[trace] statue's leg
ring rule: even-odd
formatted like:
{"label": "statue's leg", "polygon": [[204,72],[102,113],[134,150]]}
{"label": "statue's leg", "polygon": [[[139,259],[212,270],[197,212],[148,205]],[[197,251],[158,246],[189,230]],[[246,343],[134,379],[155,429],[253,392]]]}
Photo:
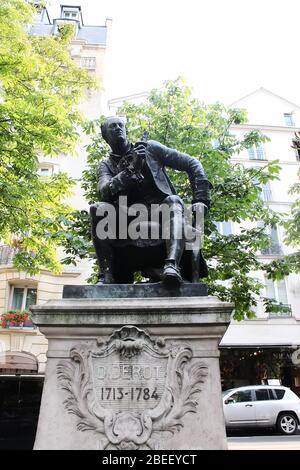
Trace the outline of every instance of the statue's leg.
{"label": "statue's leg", "polygon": [[115,283],[114,274],[113,246],[111,241],[107,239],[103,240],[98,237],[96,231],[97,224],[101,218],[97,214],[97,209],[99,206],[99,204],[90,205],[91,226],[92,239],[94,246],[97,258],[99,269],[99,283],[110,284]]}
{"label": "statue's leg", "polygon": [[[165,238],[167,255],[164,268],[163,276],[163,280],[166,284],[173,285],[179,285],[182,281],[179,264],[181,259],[185,243],[184,236],[184,208],[183,203],[180,197],[175,195],[166,197],[162,203],[162,204],[166,204],[169,208],[170,217],[165,219],[162,208],[162,214],[163,234]],[[164,227],[165,223],[170,223],[169,227]]]}

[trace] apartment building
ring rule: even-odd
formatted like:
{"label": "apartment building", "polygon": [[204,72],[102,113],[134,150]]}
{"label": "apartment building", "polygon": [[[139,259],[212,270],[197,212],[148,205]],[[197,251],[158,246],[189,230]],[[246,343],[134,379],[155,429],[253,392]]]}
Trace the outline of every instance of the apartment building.
{"label": "apartment building", "polygon": [[[18,442],[18,448],[31,448],[34,437],[46,362],[47,340],[30,321],[21,326],[0,327],[0,407],[4,414],[0,413],[0,449],[15,448],[13,443]],[[111,20],[107,19],[104,25],[91,26],[84,23],[84,13],[81,6],[73,6],[61,5],[59,17],[50,19],[47,9],[39,2],[35,2],[37,12],[34,23],[30,29],[30,35],[47,36],[56,35],[61,23],[74,24],[74,37],[70,46],[70,53],[76,63],[87,70],[100,85],[99,90],[86,92],[85,100],[80,105],[88,119],[96,119],[103,111],[103,88],[105,64],[111,28]],[[30,305],[61,297],[64,284],[84,284],[91,270],[88,262],[83,262],[77,267],[65,267],[60,275],[55,275],[45,270],[34,276],[16,270],[12,263],[15,252],[14,248],[1,245],[0,250],[0,313],[13,309],[25,309]],[[62,155],[51,159],[39,156],[39,171],[41,175],[48,176],[61,171],[68,173],[78,183],[68,202],[78,209],[89,209],[84,199],[79,180],[86,161],[85,146],[88,142],[86,137],[82,134],[76,150],[76,155]]]}
{"label": "apartment building", "polygon": [[[276,380],[290,387],[300,395],[300,369],[297,357],[300,344],[300,275],[292,274],[281,281],[274,282],[264,278],[262,272],[257,272],[252,274],[265,285],[260,297],[272,298],[281,303],[290,307],[290,312],[285,311],[269,314],[265,312],[262,301],[259,301],[255,319],[239,322],[233,320],[221,343],[221,365],[224,384],[224,388],[252,383],[267,383]],[[233,163],[239,163],[247,166],[262,167],[270,160],[278,160],[281,167],[280,178],[263,185],[261,196],[270,209],[283,214],[288,214],[294,198],[289,192],[290,187],[299,180],[300,158],[299,151],[293,148],[300,126],[300,107],[264,88],[260,88],[235,102],[230,106],[246,109],[248,114],[248,124],[232,126],[232,132],[241,137],[251,130],[258,130],[271,140],[259,146],[246,150],[232,159]],[[271,247],[257,254],[266,263],[294,251],[284,243],[285,234],[282,227],[273,227],[268,229],[273,242]],[[221,228],[224,234],[237,233],[241,228],[235,224],[224,223]]]}

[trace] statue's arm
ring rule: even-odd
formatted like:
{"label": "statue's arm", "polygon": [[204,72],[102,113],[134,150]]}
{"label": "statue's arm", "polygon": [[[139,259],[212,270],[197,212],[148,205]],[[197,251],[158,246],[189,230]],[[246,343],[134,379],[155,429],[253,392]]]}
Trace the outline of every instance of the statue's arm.
{"label": "statue's arm", "polygon": [[136,175],[128,168],[124,169],[116,175],[112,175],[111,171],[105,161],[101,161],[98,165],[97,170],[97,189],[100,199],[105,202],[113,202],[117,199],[119,195],[127,191],[130,187],[136,183]]}
{"label": "statue's arm", "polygon": [[163,165],[179,171],[185,171],[188,175],[192,189],[193,195],[193,203],[200,202],[204,204],[209,208],[210,204],[210,192],[211,184],[208,180],[202,165],[199,160],[186,154],[180,152],[174,149],[168,148],[160,144],[160,158]]}

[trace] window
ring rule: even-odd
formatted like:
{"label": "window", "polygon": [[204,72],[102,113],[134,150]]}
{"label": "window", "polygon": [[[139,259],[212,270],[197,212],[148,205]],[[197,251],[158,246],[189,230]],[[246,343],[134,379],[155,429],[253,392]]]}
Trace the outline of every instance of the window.
{"label": "window", "polygon": [[232,234],[233,233],[232,229],[232,225],[231,221],[226,221],[222,222],[214,222],[214,224],[221,235],[227,236]]}
{"label": "window", "polygon": [[295,126],[293,118],[293,114],[291,113],[284,113],[284,117],[285,125],[290,127],[294,127]]}
{"label": "window", "polygon": [[38,172],[39,176],[42,176],[49,177],[53,176],[54,172],[54,166],[50,164],[46,163],[41,163],[39,167]]}
{"label": "window", "polygon": [[296,160],[300,162],[300,139],[296,139],[292,141],[292,148],[296,149],[295,150],[296,156]]}
{"label": "window", "polygon": [[256,401],[261,401],[268,400],[270,399],[269,394],[269,393],[268,389],[259,389],[255,390],[256,397]]}
{"label": "window", "polygon": [[261,186],[261,191],[262,189],[261,195],[261,199],[266,202],[268,201],[272,201],[272,194],[269,180],[267,183],[262,183]]}
{"label": "window", "polygon": [[48,167],[44,167],[46,168],[40,168],[39,172],[40,176],[50,176],[52,175],[52,171],[51,171],[52,169]]}
{"label": "window", "polygon": [[285,393],[285,390],[283,389],[274,389],[273,392],[276,398],[276,399],[280,400],[284,397]]}
{"label": "window", "polygon": [[214,149],[218,149],[220,146],[220,141],[218,139],[214,139],[212,142],[212,146]]}
{"label": "window", "polygon": [[252,401],[252,399],[251,390],[244,390],[235,393],[229,397],[228,398],[234,402],[237,403],[243,402],[247,402]]}
{"label": "window", "polygon": [[12,293],[11,304],[10,308],[14,310],[24,310],[28,309],[30,305],[32,305],[36,304],[37,296],[37,290],[36,288],[26,287],[21,287],[13,286],[12,289]]}
{"label": "window", "polygon": [[[274,304],[281,304],[285,307],[290,307],[288,301],[286,285],[285,280],[278,281],[274,282],[266,277],[265,281],[266,291],[266,297],[269,299],[274,299]],[[290,312],[283,310],[284,311],[272,312],[269,313],[270,317],[275,318],[273,317],[291,316],[291,310]]]}
{"label": "window", "polygon": [[82,57],[81,61],[81,65],[83,68],[90,69],[95,69],[96,67],[96,57]]}
{"label": "window", "polygon": [[[277,227],[275,226],[265,226],[265,231],[267,235],[271,238],[271,246],[268,247],[261,250],[261,254],[264,255],[278,255],[282,253],[282,250],[279,241]],[[263,226],[263,225],[260,221],[258,224],[258,228],[264,227]]]}
{"label": "window", "polygon": [[66,9],[63,13],[63,17],[65,18],[76,19],[78,14],[77,12],[73,11],[66,11]]}
{"label": "window", "polygon": [[258,146],[252,147],[248,149],[248,151],[249,159],[254,160],[266,160],[264,149],[261,143]]}

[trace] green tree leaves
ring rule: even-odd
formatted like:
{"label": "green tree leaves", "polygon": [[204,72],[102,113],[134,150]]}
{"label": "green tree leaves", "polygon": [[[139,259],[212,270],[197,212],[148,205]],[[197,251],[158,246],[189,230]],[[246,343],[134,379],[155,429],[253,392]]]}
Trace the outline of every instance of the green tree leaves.
{"label": "green tree leaves", "polygon": [[68,48],[73,32],[68,25],[62,27],[59,35],[46,37],[32,37],[28,33],[35,11],[33,7],[23,0],[1,0],[0,5],[0,237],[8,244],[18,241],[18,245],[21,251],[15,258],[15,267],[35,274],[42,266],[58,273],[60,266],[56,253],[56,247],[60,240],[56,233],[62,229],[61,218],[69,215],[72,209],[64,203],[65,197],[70,193],[73,183],[67,175],[61,174],[46,178],[38,177],[38,156],[42,155],[50,157],[73,152],[79,135],[79,126],[83,124],[83,119],[78,110],[78,104],[84,95],[85,88],[95,86],[94,82],[85,71],[79,68],[70,57]]}
{"label": "green tree leaves", "polygon": [[[160,142],[200,159],[213,186],[211,210],[206,221],[204,250],[204,255],[209,265],[209,278],[204,281],[208,284],[210,293],[218,296],[223,300],[235,302],[235,319],[252,318],[255,314],[255,307],[261,295],[262,283],[253,276],[254,271],[264,270],[266,274],[271,275],[271,270],[261,262],[258,256],[260,250],[270,246],[272,242],[262,226],[281,223],[281,216],[275,213],[263,203],[261,185],[279,178],[280,168],[278,161],[271,161],[258,168],[231,162],[232,156],[268,140],[265,136],[253,129],[239,140],[230,129],[232,125],[245,123],[247,118],[244,110],[228,109],[220,103],[206,105],[193,98],[191,91],[185,84],[183,80],[179,79],[165,83],[161,89],[152,91],[147,103],[138,105],[126,103],[121,111],[126,117],[130,140],[134,142],[140,138],[144,130],[149,131],[149,138]],[[88,167],[84,173],[83,184],[88,200],[94,203],[98,198],[96,184],[96,163],[108,153],[108,148],[100,136],[100,120],[89,124],[87,131],[93,135],[92,143],[88,147]],[[178,192],[186,202],[190,202],[192,195],[187,175],[167,169]],[[240,231],[234,235],[223,235],[217,231],[215,222],[233,221],[240,225]],[[273,271],[279,273],[275,265]]]}

